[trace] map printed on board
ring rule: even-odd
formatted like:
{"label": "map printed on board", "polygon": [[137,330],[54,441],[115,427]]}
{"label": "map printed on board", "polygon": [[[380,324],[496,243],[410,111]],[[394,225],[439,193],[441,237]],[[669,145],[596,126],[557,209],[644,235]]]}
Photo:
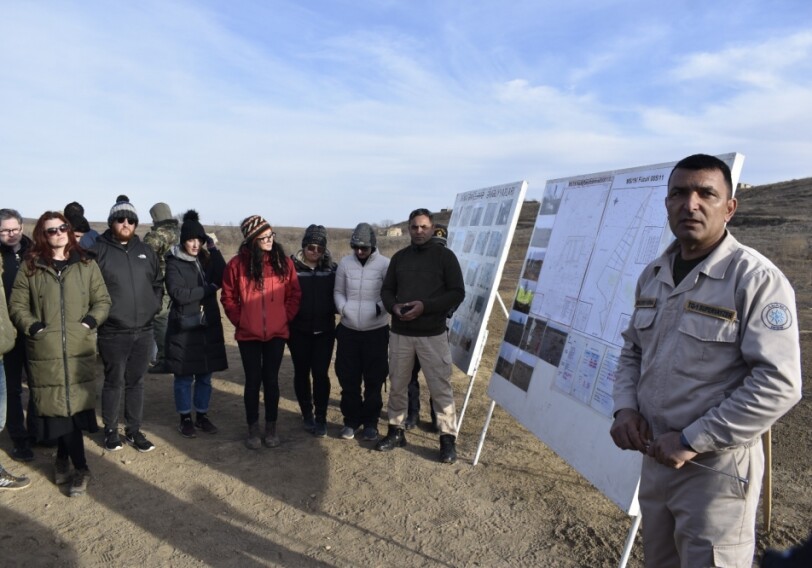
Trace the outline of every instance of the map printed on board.
{"label": "map printed on board", "polygon": [[[633,294],[637,278],[644,267],[655,258],[671,239],[663,207],[669,167],[640,175],[616,176],[607,174],[548,184],[514,306],[514,311],[528,315],[511,317],[509,328],[522,327],[522,334],[535,339],[517,345],[521,350],[558,368],[554,387],[608,417],[611,413],[611,390],[624,330],[631,315]],[[518,386],[529,387],[529,377],[520,371],[518,378],[508,378]]]}
{"label": "map printed on board", "polygon": [[454,251],[460,263],[465,283],[465,299],[454,313],[449,323],[449,341],[454,364],[470,376],[478,362],[473,359],[484,341],[487,322],[495,300],[496,286],[500,279],[527,187],[527,181],[508,184],[464,192],[457,195],[449,224],[448,247]]}
{"label": "map printed on board", "polygon": [[[664,206],[668,177],[676,162],[553,180],[547,183],[488,391],[491,397],[623,509],[634,515],[640,456],[617,449],[608,435],[613,407],[612,393],[625,331],[633,312],[634,292],[640,272],[673,241]],[[718,156],[730,166],[735,188],[744,158],[739,153]]]}

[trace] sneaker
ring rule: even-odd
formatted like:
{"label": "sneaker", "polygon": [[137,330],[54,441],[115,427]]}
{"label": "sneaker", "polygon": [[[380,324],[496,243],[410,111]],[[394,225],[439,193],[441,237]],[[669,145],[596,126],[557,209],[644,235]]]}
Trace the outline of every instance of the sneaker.
{"label": "sneaker", "polygon": [[189,438],[195,438],[196,436],[195,427],[190,416],[186,416],[181,419],[178,429],[182,436]]}
{"label": "sneaker", "polygon": [[308,432],[313,433],[316,426],[316,422],[312,416],[308,417],[303,417],[303,429]]}
{"label": "sneaker", "polygon": [[152,451],[155,447],[155,445],[147,439],[143,433],[139,429],[139,431],[127,433],[125,435],[125,440],[137,450],[142,453]]}
{"label": "sneaker", "polygon": [[116,451],[120,450],[123,446],[117,429],[105,429],[104,434],[104,446],[106,450],[111,451]]}
{"label": "sneaker", "polygon": [[83,496],[86,492],[89,481],[91,478],[91,474],[88,468],[77,469],[74,474],[69,492],[69,497],[76,497]]}
{"label": "sneaker", "polygon": [[378,437],[378,432],[377,428],[373,426],[369,426],[364,428],[362,432],[362,439],[365,441],[376,441]]}
{"label": "sneaker", "polygon": [[343,439],[350,440],[354,438],[356,433],[357,429],[350,426],[344,426],[339,435]]}
{"label": "sneaker", "polygon": [[33,461],[35,457],[33,451],[27,443],[24,445],[16,446],[12,449],[11,456],[15,461],[22,462],[28,462]]}
{"label": "sneaker", "polygon": [[30,484],[30,480],[25,476],[15,476],[0,467],[0,490],[16,490],[24,488]]}
{"label": "sneaker", "polygon": [[218,428],[211,422],[205,414],[197,414],[195,422],[194,427],[201,430],[205,433],[210,434],[214,434],[218,432]]}
{"label": "sneaker", "polygon": [[314,427],[312,433],[315,437],[322,438],[326,437],[327,433],[327,429],[326,422],[316,421],[314,423]]}
{"label": "sneaker", "polygon": [[54,469],[54,479],[56,485],[63,485],[67,483],[71,480],[71,469],[69,459],[64,459],[56,458]]}

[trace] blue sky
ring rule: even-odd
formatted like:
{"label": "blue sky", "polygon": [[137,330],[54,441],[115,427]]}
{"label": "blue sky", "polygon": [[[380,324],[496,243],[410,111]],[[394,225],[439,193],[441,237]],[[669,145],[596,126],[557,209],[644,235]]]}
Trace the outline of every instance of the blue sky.
{"label": "blue sky", "polygon": [[48,1],[2,0],[0,14],[0,206],[17,208],[29,218],[80,200],[90,220],[104,220],[118,193],[128,194],[146,224],[150,205],[165,200],[176,214],[196,207],[205,223],[237,223],[248,214],[261,214],[274,225],[351,227],[362,221],[403,220],[415,207],[449,208],[458,192],[525,179],[529,182],[528,198],[539,197],[547,179],[676,160],[694,152],[746,154],[742,182],[761,183],[812,176],[812,2],[739,0],[666,2],[592,0],[487,2],[430,0],[392,1]]}

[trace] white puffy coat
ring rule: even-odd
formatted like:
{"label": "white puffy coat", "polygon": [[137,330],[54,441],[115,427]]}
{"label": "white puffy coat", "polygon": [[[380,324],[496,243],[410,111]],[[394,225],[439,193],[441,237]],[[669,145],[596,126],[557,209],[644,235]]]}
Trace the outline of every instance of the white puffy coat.
{"label": "white puffy coat", "polygon": [[384,256],[375,250],[368,258],[365,264],[361,264],[354,254],[348,255],[342,258],[337,268],[334,292],[334,299],[337,310],[341,317],[341,324],[348,328],[358,331],[365,331],[379,328],[389,324],[389,316],[383,306],[380,293],[383,281],[388,268],[390,259]]}

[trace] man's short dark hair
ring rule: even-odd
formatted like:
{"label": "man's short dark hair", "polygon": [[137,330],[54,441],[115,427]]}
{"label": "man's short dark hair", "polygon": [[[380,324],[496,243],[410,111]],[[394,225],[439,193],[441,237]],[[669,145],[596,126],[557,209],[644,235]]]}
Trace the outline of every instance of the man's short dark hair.
{"label": "man's short dark hair", "polygon": [[725,162],[714,156],[703,154],[695,154],[682,159],[674,167],[669,177],[669,184],[675,170],[680,169],[696,171],[703,170],[719,170],[722,174],[728,190],[728,199],[733,197],[732,175],[729,167]]}
{"label": "man's short dark hair", "polygon": [[17,210],[8,208],[0,209],[0,223],[9,219],[16,219],[21,226],[23,223],[23,219],[21,215]]}
{"label": "man's short dark hair", "polygon": [[419,208],[412,211],[408,219],[410,223],[412,219],[418,216],[427,216],[433,223],[433,214],[427,209],[423,208]]}

